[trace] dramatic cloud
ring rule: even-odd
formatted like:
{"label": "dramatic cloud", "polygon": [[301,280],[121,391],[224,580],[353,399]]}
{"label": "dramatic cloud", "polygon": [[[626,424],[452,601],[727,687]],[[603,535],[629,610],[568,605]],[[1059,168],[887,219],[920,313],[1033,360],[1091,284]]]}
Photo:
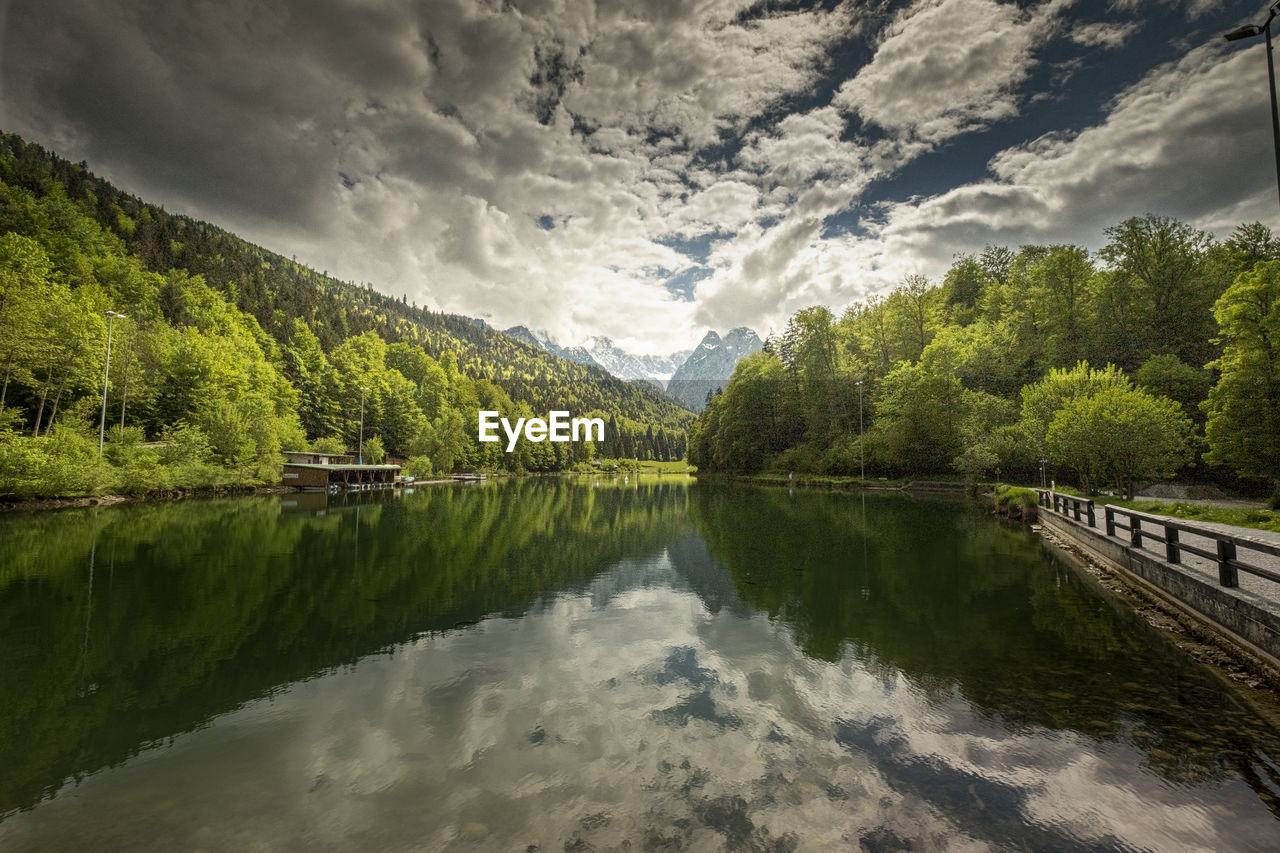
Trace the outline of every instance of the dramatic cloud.
{"label": "dramatic cloud", "polygon": [[1265,90],[1239,81],[1261,80],[1266,67],[1258,45],[1221,43],[1220,32],[1258,12],[1246,3],[1165,2],[1156,16],[1130,2],[1099,9],[1066,0],[1019,4],[982,0],[919,0],[913,3],[551,0],[297,1],[180,5],[155,0],[16,0],[0,7],[0,124],[93,168],[131,192],[210,221],[323,270],[440,309],[547,329],[568,344],[601,333],[634,350],[658,352],[690,347],[707,327],[778,327],[790,311],[818,301],[841,307],[891,285],[907,270],[939,275],[955,252],[1021,240],[1074,240],[1096,246],[1103,228],[1134,212],[1166,212],[1221,231],[1246,218],[1275,219],[1267,203]]}
{"label": "dramatic cloud", "polygon": [[1117,24],[1097,23],[1086,25],[1075,29],[1070,32],[1070,38],[1078,44],[1087,47],[1119,48],[1139,29],[1139,24],[1135,22],[1126,22]]}
{"label": "dramatic cloud", "polygon": [[[430,849],[626,848],[631,839],[659,837],[653,828],[689,827],[692,849],[746,848],[732,833],[746,825],[754,849],[788,849],[787,840],[804,839],[807,849],[845,850],[871,826],[918,849],[985,851],[1015,844],[1000,828],[1022,820],[1026,836],[1052,849],[1211,850],[1189,843],[1229,835],[1251,849],[1265,849],[1275,824],[1247,785],[1211,779],[1173,783],[1146,768],[1152,759],[1124,739],[1099,740],[1071,730],[1005,722],[949,684],[933,691],[850,643],[830,662],[806,654],[784,619],[744,614],[740,606],[713,608],[683,584],[666,553],[608,566],[583,593],[549,596],[521,618],[489,618],[467,630],[431,633],[283,688],[115,766],[77,780],[75,792],[6,818],[4,838],[19,849],[73,849],[109,826],[116,845],[189,836],[193,825],[208,848],[293,847],[312,837],[346,850],[411,842]],[[954,789],[998,816],[985,823],[947,799]],[[735,802],[732,821],[707,819],[716,803]]]}
{"label": "dramatic cloud", "polygon": [[1051,1],[1029,11],[993,0],[922,0],[891,22],[873,60],[839,90],[835,103],[890,131],[935,143],[1017,114],[1019,87],[1029,74],[1034,49],[1053,35],[1057,8],[1069,3]]}
{"label": "dramatic cloud", "polygon": [[1027,242],[1070,241],[1097,248],[1102,236],[1100,227],[1151,211],[1176,216],[1223,235],[1245,220],[1274,220],[1274,191],[1267,168],[1271,144],[1267,103],[1238,82],[1265,62],[1258,49],[1225,55],[1215,46],[1196,49],[1182,60],[1158,68],[1114,99],[1105,121],[1074,134],[1053,133],[1000,152],[990,162],[990,177],[924,200],[884,205],[884,221],[870,238],[839,241],[842,251],[826,252],[813,266],[880,268],[877,278],[886,285],[913,271],[937,272],[958,252],[971,251],[987,243],[1015,245]]}

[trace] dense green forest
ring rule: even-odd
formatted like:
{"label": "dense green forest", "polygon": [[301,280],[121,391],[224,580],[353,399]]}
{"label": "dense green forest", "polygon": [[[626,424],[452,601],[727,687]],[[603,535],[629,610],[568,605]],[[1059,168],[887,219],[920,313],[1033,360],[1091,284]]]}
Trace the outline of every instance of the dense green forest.
{"label": "dense green forest", "polygon": [[[206,223],[167,213],[14,135],[0,135],[0,496],[70,495],[105,490],[134,492],[276,481],[281,451],[315,444],[334,449],[358,445],[362,410],[365,456],[408,458],[408,471],[419,475],[465,467],[513,470],[562,470],[585,464],[594,456],[682,459],[692,414],[648,388],[545,353],[469,318],[432,312],[354,284],[335,280]],[[601,416],[609,423],[604,445],[522,441],[514,454],[475,438],[478,410],[495,409],[512,418],[568,408],[575,416]],[[108,436],[102,459],[97,445],[105,381]]]}
{"label": "dense green forest", "polygon": [[852,305],[838,317],[822,306],[798,311],[783,334],[767,342],[765,350],[740,361],[726,389],[712,398],[690,435],[690,461],[706,472],[753,473],[767,470],[849,475],[885,476],[961,474],[972,481],[992,477],[1039,483],[1042,460],[1047,475],[1094,491],[1110,487],[1130,492],[1141,481],[1188,474],[1202,480],[1270,483],[1280,498],[1280,243],[1261,223],[1243,225],[1223,242],[1173,219],[1149,215],[1130,219],[1106,230],[1106,245],[1096,253],[1074,245],[995,247],[957,257],[940,283],[911,275],[891,294]]}

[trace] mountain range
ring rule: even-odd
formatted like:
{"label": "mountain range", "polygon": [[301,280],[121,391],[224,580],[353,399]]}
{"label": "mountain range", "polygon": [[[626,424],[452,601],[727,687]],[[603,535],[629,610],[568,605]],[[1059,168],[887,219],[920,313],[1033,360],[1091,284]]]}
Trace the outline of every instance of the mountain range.
{"label": "mountain range", "polygon": [[665,355],[636,355],[619,348],[608,337],[590,337],[584,345],[565,347],[560,345],[544,331],[535,331],[519,324],[506,330],[508,335],[559,357],[585,365],[598,367],[621,379],[648,381],[666,390],[669,395],[693,411],[702,411],[708,393],[726,385],[738,360],[762,348],[763,343],[755,331],[745,326],[728,331],[723,338],[713,330],[709,329],[695,350],[679,351]]}
{"label": "mountain range", "polygon": [[534,331],[523,325],[517,325],[505,330],[507,334],[559,357],[582,364],[601,368],[616,377],[626,380],[647,380],[662,388],[690,354],[690,350],[679,351],[666,355],[636,355],[617,347],[610,338],[602,336],[592,336],[582,345],[565,347],[556,342],[546,331]]}
{"label": "mountain range", "polygon": [[668,394],[695,412],[702,412],[708,394],[726,386],[739,359],[762,349],[763,343],[755,331],[746,327],[738,327],[731,330],[722,338],[713,330],[708,331],[698,346],[675,372],[666,387]]}

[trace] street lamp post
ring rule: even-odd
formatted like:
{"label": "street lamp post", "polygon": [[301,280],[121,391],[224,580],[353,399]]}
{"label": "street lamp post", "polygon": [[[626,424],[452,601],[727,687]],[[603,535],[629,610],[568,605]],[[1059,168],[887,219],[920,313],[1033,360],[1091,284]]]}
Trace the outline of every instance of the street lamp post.
{"label": "street lamp post", "polygon": [[1271,25],[1280,10],[1280,2],[1272,4],[1268,10],[1268,17],[1263,25],[1244,25],[1224,35],[1226,41],[1236,41],[1265,34],[1273,136],[1273,142],[1277,173],[1278,187],[1280,189],[1280,109],[1277,105],[1277,98],[1274,67]]}
{"label": "street lamp post", "polygon": [[859,438],[860,460],[860,478],[865,484],[865,454],[864,437],[863,414],[863,380],[858,380],[856,383],[859,389]]}
{"label": "street lamp post", "polygon": [[362,445],[363,445],[363,425],[365,398],[365,394],[369,388],[362,386],[361,391],[360,429],[358,440],[358,460],[359,464],[363,465]]}
{"label": "street lamp post", "polygon": [[100,423],[100,437],[99,456],[102,457],[103,453],[105,433],[105,420],[109,374],[113,323],[116,318],[124,319],[126,315],[109,310],[105,313],[108,320],[108,334],[104,376],[104,382]]}
{"label": "street lamp post", "polygon": [[1047,488],[1046,471],[1046,467],[1047,459],[1043,457],[1039,459],[1040,467],[1040,471],[1042,479],[1042,489]]}

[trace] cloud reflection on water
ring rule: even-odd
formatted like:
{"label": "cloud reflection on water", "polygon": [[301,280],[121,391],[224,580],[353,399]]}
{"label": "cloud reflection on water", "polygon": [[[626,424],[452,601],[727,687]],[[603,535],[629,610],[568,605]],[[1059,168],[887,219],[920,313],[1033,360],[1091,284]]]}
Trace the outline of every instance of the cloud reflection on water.
{"label": "cloud reflection on water", "polygon": [[1177,786],[1145,768],[1144,753],[1123,741],[1100,742],[1074,731],[1021,726],[1012,731],[958,693],[922,692],[911,680],[850,647],[833,662],[804,653],[787,624],[732,602],[713,611],[695,594],[665,551],[621,562],[580,591],[546,597],[518,618],[491,618],[465,630],[428,635],[285,689],[93,777],[39,808],[0,823],[0,842],[8,849],[527,849],[617,849],[626,842],[641,849],[826,849],[910,843],[913,849],[984,850],[1008,847],[1215,850],[1229,837],[1235,849],[1268,849],[1277,825],[1238,779]]}

